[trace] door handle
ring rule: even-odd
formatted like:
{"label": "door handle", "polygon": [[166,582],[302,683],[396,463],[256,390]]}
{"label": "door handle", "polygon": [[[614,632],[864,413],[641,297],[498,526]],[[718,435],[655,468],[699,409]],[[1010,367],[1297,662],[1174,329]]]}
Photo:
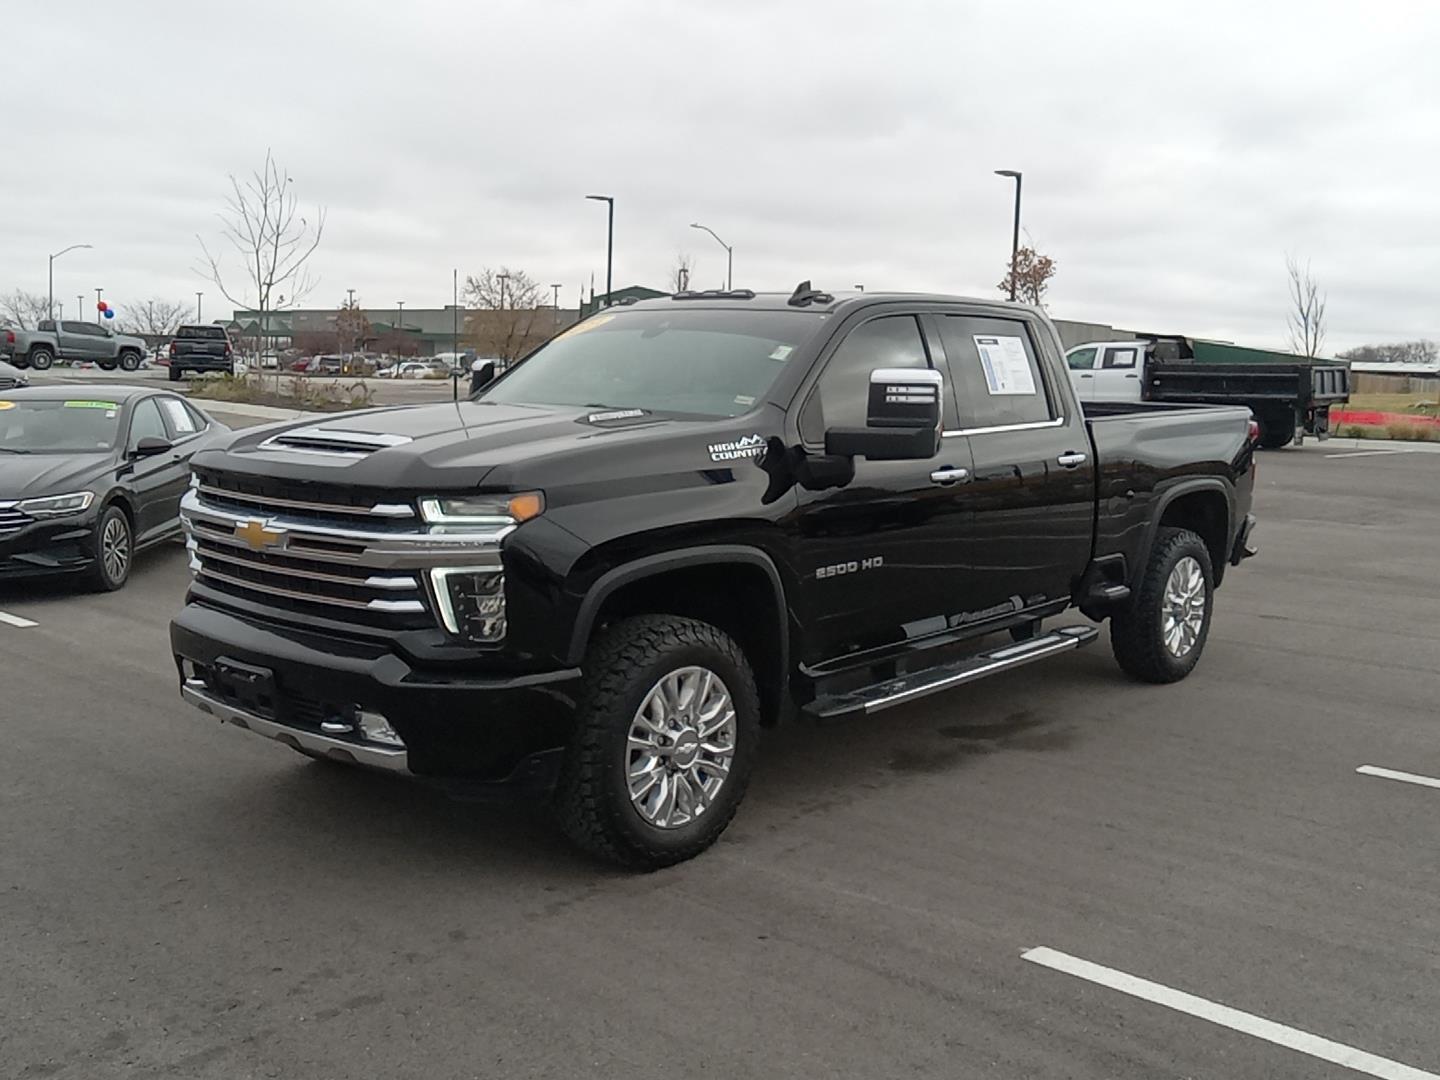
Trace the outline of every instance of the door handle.
{"label": "door handle", "polygon": [[1085,379],[1089,379],[1093,378],[1093,374],[1079,374],[1079,378]]}
{"label": "door handle", "polygon": [[944,485],[967,481],[969,477],[969,470],[962,467],[945,466],[930,472],[930,478],[932,482]]}
{"label": "door handle", "polygon": [[1066,452],[1059,455],[1057,459],[1057,463],[1066,468],[1075,468],[1085,463],[1088,459],[1087,453],[1079,452]]}
{"label": "door handle", "polygon": [[1128,379],[1138,379],[1138,374],[1132,373],[1123,376]]}

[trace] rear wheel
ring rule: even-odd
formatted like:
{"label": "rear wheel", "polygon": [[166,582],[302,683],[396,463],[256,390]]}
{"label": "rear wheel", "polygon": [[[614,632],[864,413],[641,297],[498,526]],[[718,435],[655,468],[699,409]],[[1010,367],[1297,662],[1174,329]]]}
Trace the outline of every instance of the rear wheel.
{"label": "rear wheel", "polygon": [[1128,608],[1111,618],[1112,651],[1119,665],[1129,675],[1144,682],[1167,683],[1180,680],[1190,673],[1198,662],[1208,635],[1213,603],[1213,571],[1208,550],[1199,535],[1185,529],[1161,528],[1158,532],[1140,585]]}
{"label": "rear wheel", "polygon": [[174,382],[181,380],[183,373],[182,369],[172,363],[169,368],[168,375],[169,381]]}
{"label": "rear wheel", "polygon": [[87,574],[89,585],[99,591],[113,591],[122,587],[128,579],[133,559],[134,547],[133,534],[128,517],[120,507],[111,505],[102,511],[95,530],[93,560]]}
{"label": "rear wheel", "polygon": [[1258,417],[1261,430],[1259,442],[1264,449],[1277,449],[1288,445],[1294,440],[1296,432],[1296,421],[1293,412],[1287,411],[1264,414]]}
{"label": "rear wheel", "polygon": [[101,370],[108,371],[112,371],[116,369],[118,362],[115,358],[109,358],[96,361],[97,365]]}
{"label": "rear wheel", "polygon": [[31,350],[28,355],[28,362],[30,367],[37,371],[46,371],[53,365],[54,355],[48,348],[38,347]]}
{"label": "rear wheel", "polygon": [[759,703],[753,675],[743,652],[729,636],[710,624],[676,616],[650,615],[622,620],[600,633],[587,654],[581,706],[556,793],[555,811],[566,834],[582,848],[604,860],[630,868],[652,870],[694,857],[714,843],[730,822],[744,794],[755,757],[759,732]]}

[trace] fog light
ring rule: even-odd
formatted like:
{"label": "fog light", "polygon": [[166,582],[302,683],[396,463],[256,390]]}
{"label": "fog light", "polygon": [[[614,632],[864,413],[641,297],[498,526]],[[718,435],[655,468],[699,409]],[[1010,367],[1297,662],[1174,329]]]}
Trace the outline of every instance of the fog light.
{"label": "fog light", "polygon": [[506,613],[503,571],[493,567],[448,567],[431,569],[430,576],[442,622],[448,632],[475,643],[494,643],[503,639],[506,632]]}
{"label": "fog light", "polygon": [[358,726],[363,736],[367,741],[400,747],[405,745],[403,740],[382,714],[360,709],[358,713]]}

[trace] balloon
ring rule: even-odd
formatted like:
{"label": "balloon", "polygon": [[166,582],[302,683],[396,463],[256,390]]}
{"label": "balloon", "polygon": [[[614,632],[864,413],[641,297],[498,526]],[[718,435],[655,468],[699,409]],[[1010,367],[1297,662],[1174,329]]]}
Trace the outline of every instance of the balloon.
{"label": "balloon", "polygon": [[96,306],[96,310],[101,312],[106,311],[107,305],[104,301],[99,301]]}
{"label": "balloon", "polygon": [[106,308],[104,312],[104,317],[107,319],[112,319],[115,317],[115,313],[112,309]]}

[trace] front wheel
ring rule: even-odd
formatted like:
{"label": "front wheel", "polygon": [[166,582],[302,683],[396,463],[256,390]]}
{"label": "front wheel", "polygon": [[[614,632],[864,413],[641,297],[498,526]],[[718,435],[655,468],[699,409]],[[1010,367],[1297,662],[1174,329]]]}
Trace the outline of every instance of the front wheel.
{"label": "front wheel", "polygon": [[756,755],[759,731],[759,703],[753,675],[741,648],[726,634],[710,624],[679,616],[649,615],[620,620],[599,634],[586,656],[584,685],[576,728],[567,750],[554,805],[562,828],[577,845],[602,859],[632,869],[653,870],[694,857],[713,844],[728,825],[742,799]]}
{"label": "front wheel", "polygon": [[1122,670],[1138,680],[1153,683],[1170,683],[1184,678],[1197,664],[1207,639],[1213,604],[1213,572],[1209,553],[1202,539],[1192,531],[1175,528],[1160,528],[1138,589],[1127,609],[1111,618],[1112,651]]}
{"label": "front wheel", "polygon": [[88,572],[88,580],[91,587],[98,591],[115,591],[122,587],[128,579],[134,554],[134,541],[129,519],[122,509],[113,505],[103,510],[97,523],[91,565]]}
{"label": "front wheel", "polygon": [[133,372],[139,369],[141,362],[141,355],[132,351],[128,351],[121,354],[119,361],[120,369],[126,372]]}

